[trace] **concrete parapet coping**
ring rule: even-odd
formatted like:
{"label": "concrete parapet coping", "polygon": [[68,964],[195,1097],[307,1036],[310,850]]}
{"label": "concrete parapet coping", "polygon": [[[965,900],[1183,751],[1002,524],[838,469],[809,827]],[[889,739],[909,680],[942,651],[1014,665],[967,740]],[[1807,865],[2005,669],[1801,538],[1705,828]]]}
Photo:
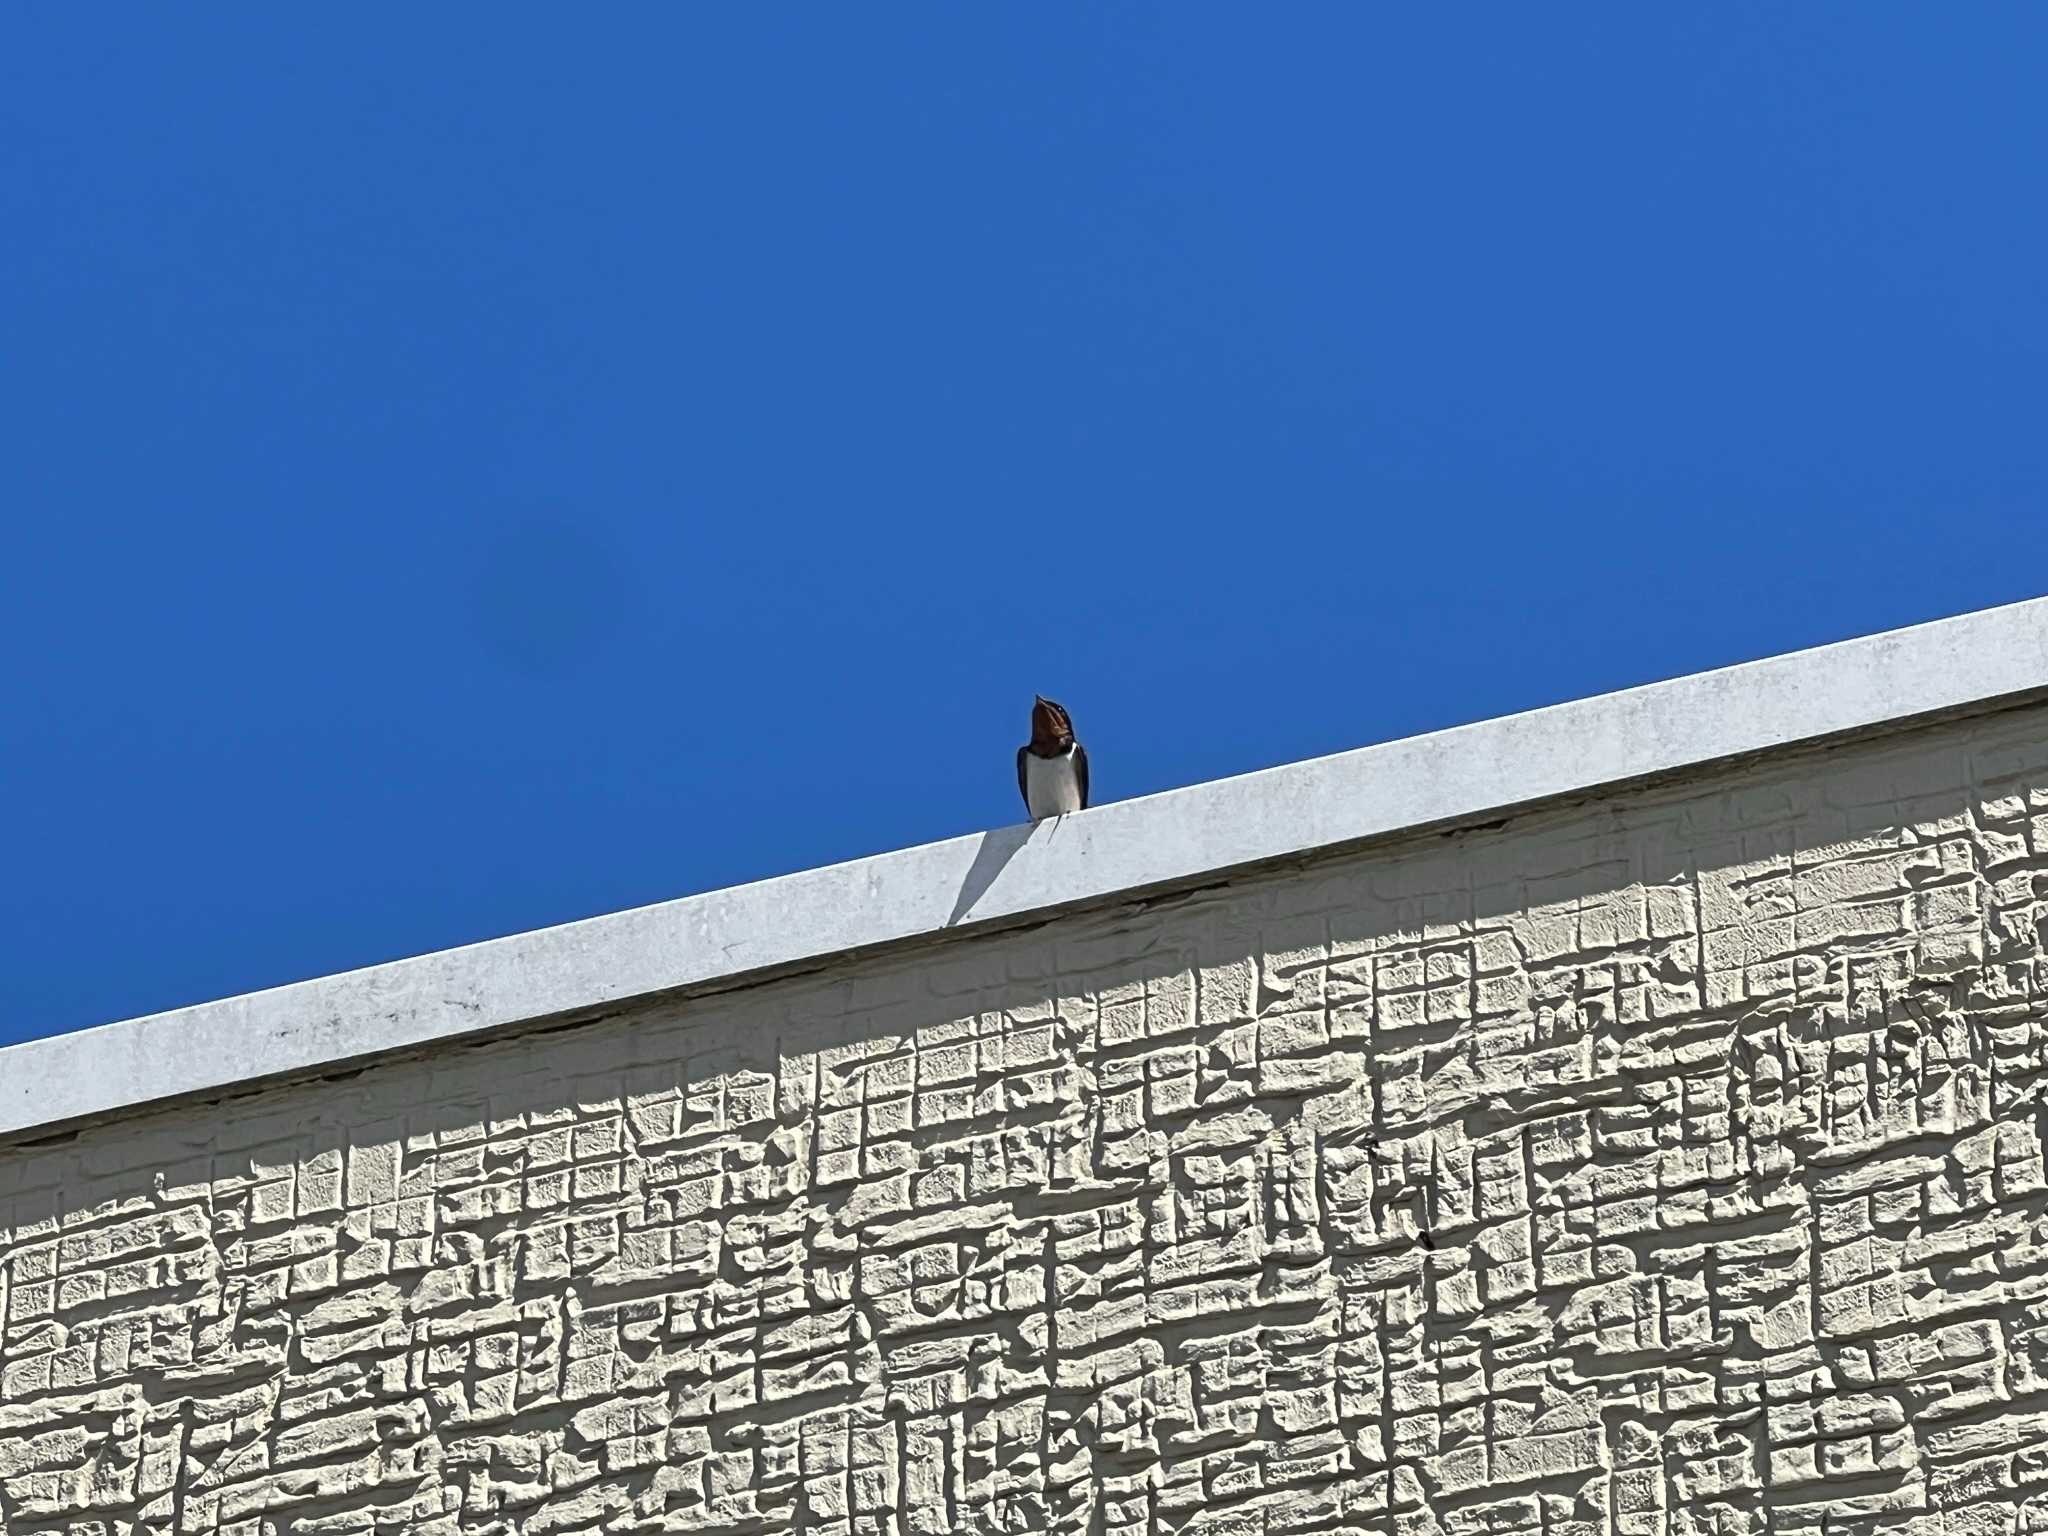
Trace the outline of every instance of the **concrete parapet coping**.
{"label": "concrete parapet coping", "polygon": [[821,964],[847,954],[1210,880],[1224,873],[1423,828],[1451,825],[1785,747],[1886,730],[2048,692],[2048,597],[1097,807],[1064,820],[989,831],[25,1043],[0,1050],[0,1137],[54,1129],[146,1104],[217,1094],[269,1080],[307,1075],[450,1039]]}

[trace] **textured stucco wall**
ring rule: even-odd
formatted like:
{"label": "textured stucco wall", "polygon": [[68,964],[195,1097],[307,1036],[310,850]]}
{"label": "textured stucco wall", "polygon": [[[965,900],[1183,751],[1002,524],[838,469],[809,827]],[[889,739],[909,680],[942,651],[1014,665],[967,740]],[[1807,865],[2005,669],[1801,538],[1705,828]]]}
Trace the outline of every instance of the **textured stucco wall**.
{"label": "textured stucco wall", "polygon": [[955,942],[599,1023],[385,1062],[337,1080],[123,1119],[0,1154],[0,1530],[7,1532],[816,1532],[936,1536],[949,1530],[1590,1536],[1818,1530],[1976,1536],[2048,1529],[2048,1009],[2038,914],[2048,895],[2048,712],[2033,708],[1344,857],[1168,900]]}

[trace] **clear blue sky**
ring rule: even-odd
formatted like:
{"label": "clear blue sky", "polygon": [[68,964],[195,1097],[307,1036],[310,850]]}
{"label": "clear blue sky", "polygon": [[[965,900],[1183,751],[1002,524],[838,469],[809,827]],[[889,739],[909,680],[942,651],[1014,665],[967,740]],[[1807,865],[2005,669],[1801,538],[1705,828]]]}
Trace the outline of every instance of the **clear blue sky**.
{"label": "clear blue sky", "polygon": [[66,1029],[1018,820],[1012,758],[1034,689],[1066,701],[1091,752],[1098,800],[1133,795],[2048,591],[2048,13],[2025,9],[1610,6],[1506,8],[1126,6],[91,8],[10,6],[0,22],[0,1041]]}

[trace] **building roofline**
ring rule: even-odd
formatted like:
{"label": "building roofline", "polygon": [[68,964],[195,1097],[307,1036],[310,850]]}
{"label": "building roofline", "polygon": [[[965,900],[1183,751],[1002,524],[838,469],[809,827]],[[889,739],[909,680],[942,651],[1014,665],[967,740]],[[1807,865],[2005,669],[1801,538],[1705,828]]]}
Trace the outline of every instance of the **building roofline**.
{"label": "building roofline", "polygon": [[2047,597],[1096,807],[1056,822],[1007,827],[0,1048],[0,1137],[13,1138],[168,1100],[205,1097],[534,1021],[607,1010],[636,999],[727,986],[873,949],[1206,881],[1221,874],[1404,832],[1462,822],[1789,746],[1887,730],[1943,714],[1970,712],[2048,690]]}

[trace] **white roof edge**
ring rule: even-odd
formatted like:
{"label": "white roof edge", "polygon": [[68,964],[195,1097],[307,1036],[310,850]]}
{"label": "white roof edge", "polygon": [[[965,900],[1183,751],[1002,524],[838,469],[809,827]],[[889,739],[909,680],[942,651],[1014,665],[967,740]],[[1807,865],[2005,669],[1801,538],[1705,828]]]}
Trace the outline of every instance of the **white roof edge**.
{"label": "white roof edge", "polygon": [[323,1068],[504,1026],[745,977],[908,939],[1196,880],[1208,874],[1520,806],[1785,746],[1977,707],[2048,686],[2048,598],[2042,598],[1098,807],[1056,823],[1003,828],[16,1045],[0,1050],[0,1137]]}

